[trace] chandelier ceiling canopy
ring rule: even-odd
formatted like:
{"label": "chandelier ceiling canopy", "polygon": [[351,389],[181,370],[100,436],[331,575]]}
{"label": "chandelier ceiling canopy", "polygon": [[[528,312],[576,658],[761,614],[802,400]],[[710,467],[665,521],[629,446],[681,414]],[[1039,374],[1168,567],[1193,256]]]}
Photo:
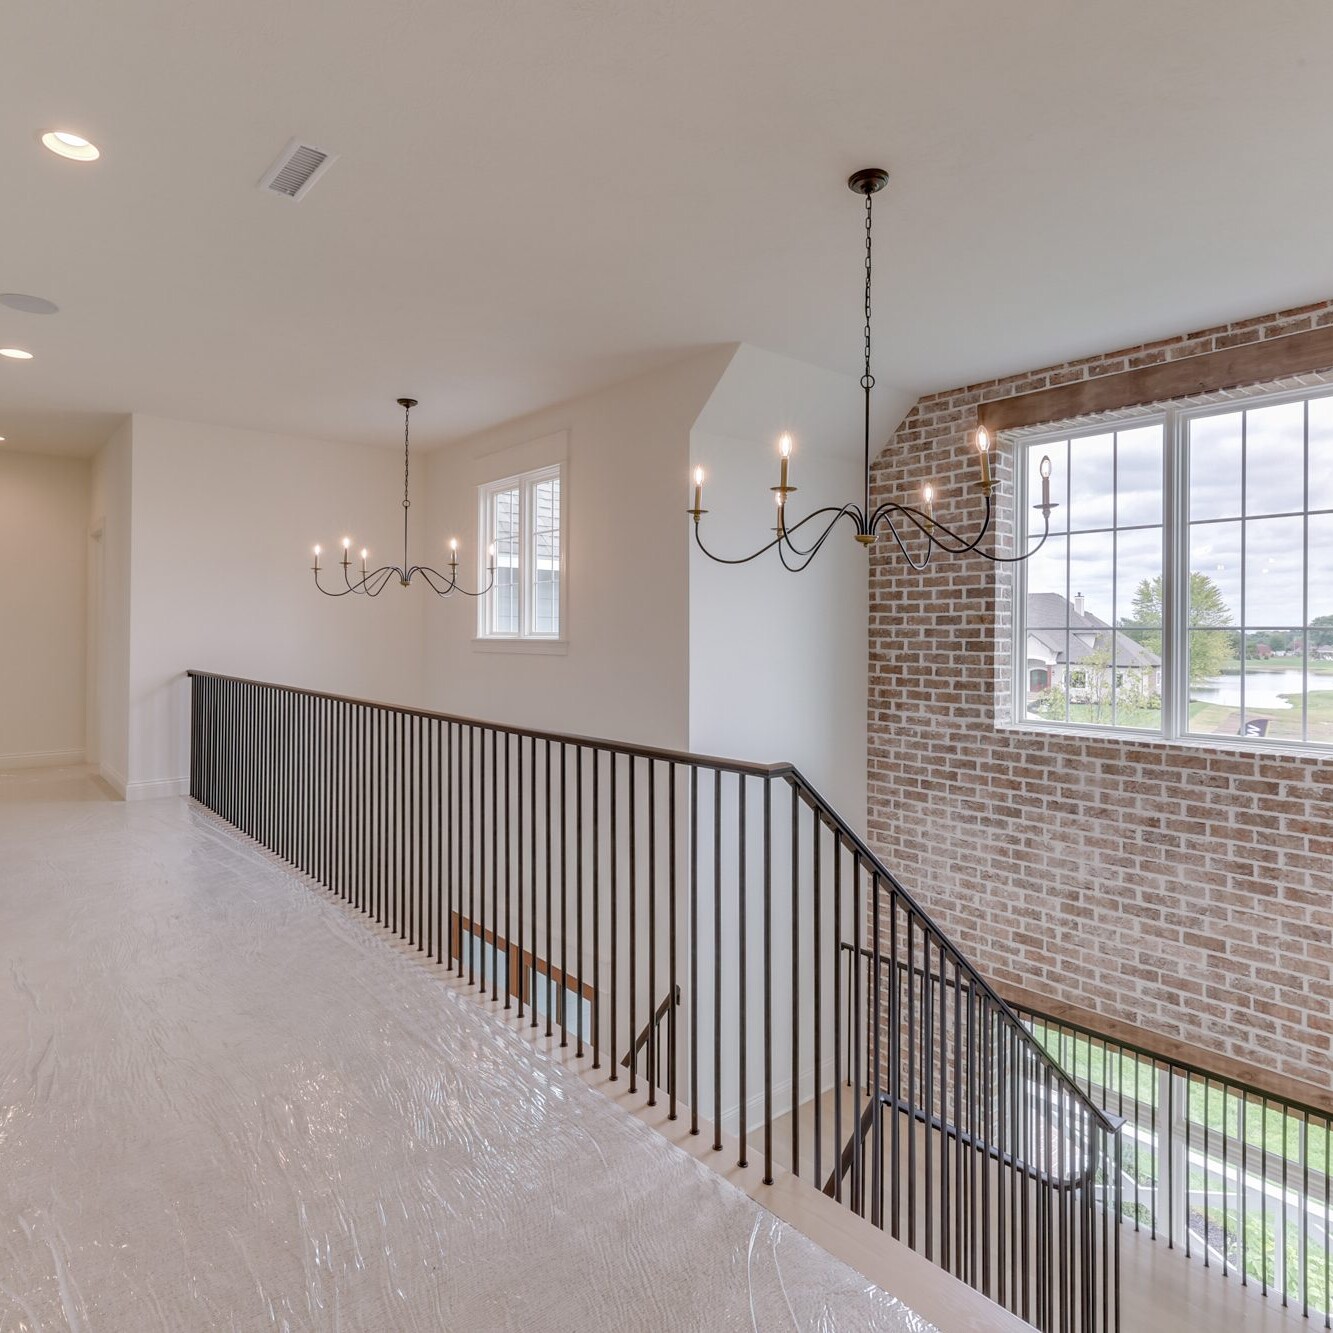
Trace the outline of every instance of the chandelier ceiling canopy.
{"label": "chandelier ceiling canopy", "polygon": [[[775,536],[750,554],[732,558],[717,555],[704,544],[701,528],[704,470],[696,466],[693,476],[693,506],[687,511],[693,519],[696,543],[706,556],[720,564],[743,565],[775,549],[786,569],[797,573],[807,568],[839,522],[851,522],[856,540],[869,548],[881,532],[889,534],[904,559],[916,569],[924,569],[936,549],[952,554],[976,554],[995,563],[1020,563],[1038,552],[1049,534],[1051,511],[1057,506],[1050,500],[1050,458],[1041,460],[1042,501],[1034,507],[1043,514],[1044,528],[1039,541],[1029,551],[1013,556],[999,556],[980,547],[992,525],[994,483],[991,468],[991,438],[984,425],[977,428],[975,438],[984,508],[978,530],[973,537],[964,536],[935,516],[935,488],[928,482],[922,488],[920,506],[889,502],[871,510],[871,394],[876,381],[871,370],[873,197],[888,183],[888,172],[877,167],[856,171],[848,180],[849,189],[865,198],[864,362],[860,384],[864,393],[863,490],[861,501],[819,508],[793,522],[789,520],[788,499],[798,489],[789,483],[793,438],[786,431],[779,437],[779,484],[771,488],[776,502]],[[792,536],[814,524],[798,545]]]}
{"label": "chandelier ceiling canopy", "polygon": [[458,540],[450,539],[449,573],[445,574],[429,566],[409,564],[409,513],[411,505],[409,489],[410,435],[410,412],[417,404],[417,400],[404,397],[396,400],[404,412],[403,543],[402,565],[389,564],[368,570],[368,549],[361,549],[359,575],[353,580],[351,559],[352,537],[343,537],[340,565],[344,581],[344,588],[327,588],[320,582],[322,546],[315,544],[313,570],[316,587],[328,597],[343,597],[354,594],[376,597],[394,580],[406,589],[418,575],[441,598],[457,592],[470,597],[481,597],[493,587],[495,575],[495,546],[490,546],[487,585],[481,589],[470,591],[458,585]]}

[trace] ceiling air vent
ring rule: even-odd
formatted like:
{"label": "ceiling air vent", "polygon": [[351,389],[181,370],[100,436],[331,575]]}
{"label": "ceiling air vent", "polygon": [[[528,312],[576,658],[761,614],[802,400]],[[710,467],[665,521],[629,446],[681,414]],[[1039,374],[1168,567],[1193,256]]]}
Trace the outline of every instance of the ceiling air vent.
{"label": "ceiling air vent", "polygon": [[259,188],[299,201],[337,157],[333,154],[293,138],[260,180]]}

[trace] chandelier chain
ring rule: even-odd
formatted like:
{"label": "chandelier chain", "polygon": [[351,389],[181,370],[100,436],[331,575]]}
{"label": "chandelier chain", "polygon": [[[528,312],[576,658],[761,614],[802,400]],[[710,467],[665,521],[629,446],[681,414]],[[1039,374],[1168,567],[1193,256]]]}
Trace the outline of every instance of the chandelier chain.
{"label": "chandelier chain", "polygon": [[405,407],[404,412],[404,495],[402,505],[405,510],[410,507],[409,490],[409,429],[410,407]]}
{"label": "chandelier chain", "polygon": [[865,223],[866,245],[865,253],[864,348],[864,375],[861,386],[868,389],[874,386],[874,378],[871,372],[871,330],[872,308],[872,222],[873,194],[867,194],[865,206],[866,210]]}

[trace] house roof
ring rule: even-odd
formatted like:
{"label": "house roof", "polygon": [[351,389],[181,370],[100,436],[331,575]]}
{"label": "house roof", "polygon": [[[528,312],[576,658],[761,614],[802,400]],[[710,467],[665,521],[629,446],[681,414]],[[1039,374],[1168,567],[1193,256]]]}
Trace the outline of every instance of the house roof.
{"label": "house roof", "polygon": [[[1110,659],[1114,639],[1114,661],[1121,666],[1155,667],[1160,665],[1160,657],[1121,630],[1113,630],[1109,624],[1085,610],[1081,613],[1062,595],[1051,593],[1035,593],[1028,596],[1028,635],[1040,643],[1050,652],[1052,661],[1076,664],[1096,656]],[[1031,626],[1057,626],[1066,622],[1071,632],[1067,640],[1062,628],[1035,628]]]}

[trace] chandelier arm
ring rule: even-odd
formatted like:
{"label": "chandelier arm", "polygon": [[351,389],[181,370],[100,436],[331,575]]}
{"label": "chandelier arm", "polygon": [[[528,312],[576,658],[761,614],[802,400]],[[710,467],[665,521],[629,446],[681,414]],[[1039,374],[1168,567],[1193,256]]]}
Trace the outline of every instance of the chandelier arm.
{"label": "chandelier arm", "polygon": [[926,556],[920,562],[913,557],[900,532],[886,512],[882,517],[882,523],[896,543],[903,558],[913,569],[919,572],[924,571],[929,562],[931,547],[928,543]]}
{"label": "chandelier arm", "polygon": [[[347,587],[341,590],[326,588],[320,582],[320,571],[315,570],[315,586],[326,597],[345,597],[357,592],[369,592],[369,589],[363,589],[356,584],[348,583]],[[369,577],[373,578],[381,573],[392,573],[392,567],[386,567],[382,569],[378,569]],[[344,568],[343,574],[344,580],[347,580],[347,572]],[[377,596],[372,591],[371,596]]]}
{"label": "chandelier arm", "polygon": [[703,544],[700,532],[700,523],[695,522],[695,538],[700,550],[713,561],[728,565],[740,565],[751,562],[763,555],[786,539],[790,545],[788,534],[799,529],[821,515],[831,513],[835,515],[825,531],[825,535],[852,506],[847,506],[838,509],[828,506],[814,511],[789,529],[784,528],[783,532],[748,556],[737,558],[727,558],[716,555]]}
{"label": "chandelier arm", "polygon": [[789,562],[782,546],[778,547],[780,558],[785,568],[792,572],[802,572],[812,563],[822,546],[828,539],[840,518],[847,516],[855,521],[858,533],[862,530],[861,514],[854,505],[845,507],[827,526],[810,548],[803,550],[788,541],[786,544],[788,548],[802,558],[799,564]]}
{"label": "chandelier arm", "polygon": [[[400,580],[403,572],[396,566],[386,565],[370,573],[366,580],[366,595],[373,597],[379,596],[396,575]],[[375,583],[376,578],[380,581]]]}
{"label": "chandelier arm", "polygon": [[[968,540],[946,525],[915,508],[895,503],[885,503],[875,514],[873,524],[877,525],[882,521],[892,527],[888,516],[895,512],[903,514],[912,524],[925,534],[933,545],[950,554],[976,554],[996,564],[1013,564],[1025,562],[1043,548],[1050,534],[1050,515],[1044,510],[1044,529],[1040,540],[1025,553],[1009,557],[995,555],[980,549],[980,544],[989,530],[993,512],[990,497],[987,495],[985,513],[982,526],[976,537]],[[938,531],[958,542],[958,546],[950,546],[935,536]]]}
{"label": "chandelier arm", "polygon": [[[974,551],[989,529],[990,521],[989,503],[982,527],[976,538],[970,541],[956,532],[947,525],[915,508],[889,501],[877,510],[872,522],[876,526],[882,522],[888,523],[890,515],[897,513],[902,515],[927,537],[932,546],[950,554],[964,554]],[[958,546],[951,546],[938,538],[937,533],[942,533],[957,542]]]}
{"label": "chandelier arm", "polygon": [[[863,530],[863,513],[855,504],[848,504],[841,507],[832,521],[814,542],[810,548],[802,549],[790,540],[789,530],[785,529],[781,535],[785,540],[786,546],[797,555],[804,557],[812,556],[818,551],[840,518],[846,516],[852,518],[856,523],[858,532]],[[809,517],[828,512],[834,512],[831,506],[815,511]],[[800,522],[795,526],[799,528]]]}
{"label": "chandelier arm", "polygon": [[[438,571],[430,567],[418,565],[413,567],[407,576],[409,580],[419,573],[435,593],[439,596],[447,596],[456,591],[465,596],[476,598],[486,595],[494,587],[495,577],[495,566],[490,567],[490,578],[485,587],[475,591],[471,591],[458,585],[455,577],[451,576],[447,578]],[[436,578],[446,585],[443,589],[435,584]]]}
{"label": "chandelier arm", "polygon": [[1042,549],[1050,534],[1050,521],[1048,513],[1043,516],[1045,520],[1043,533],[1038,543],[1023,554],[1010,557],[998,556],[976,548],[975,553],[995,564],[1014,564],[1021,563],[1029,559]]}

